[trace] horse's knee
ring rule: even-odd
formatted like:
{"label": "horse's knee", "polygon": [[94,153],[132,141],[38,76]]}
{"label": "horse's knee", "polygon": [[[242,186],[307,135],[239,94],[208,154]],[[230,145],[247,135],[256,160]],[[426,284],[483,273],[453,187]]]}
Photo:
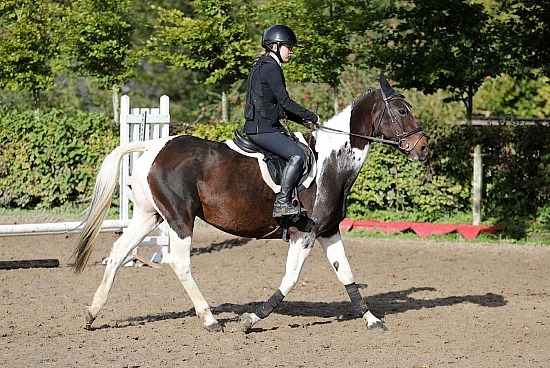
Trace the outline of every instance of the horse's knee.
{"label": "horse's knee", "polygon": [[187,280],[191,279],[191,270],[190,265],[186,264],[182,262],[174,261],[170,262],[171,267],[178,276],[180,279],[184,279]]}

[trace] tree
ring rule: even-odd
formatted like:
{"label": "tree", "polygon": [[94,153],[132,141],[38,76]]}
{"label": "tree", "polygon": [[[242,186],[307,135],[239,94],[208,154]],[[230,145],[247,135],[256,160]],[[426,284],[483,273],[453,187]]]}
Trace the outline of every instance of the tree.
{"label": "tree", "polygon": [[418,0],[411,3],[406,2],[397,4],[393,1],[387,6],[383,7],[383,20],[373,27],[384,30],[382,34],[374,37],[367,45],[370,64],[384,69],[389,68],[388,74],[403,88],[416,88],[428,94],[434,93],[439,89],[447,90],[453,95],[449,100],[462,101],[466,108],[468,120],[472,115],[473,96],[487,76],[498,75],[502,70],[502,61],[497,48],[498,35],[489,24],[491,20],[483,5],[463,0]]}
{"label": "tree", "polygon": [[112,94],[114,121],[118,123],[119,117],[119,93],[122,84],[128,81],[133,74],[138,62],[138,55],[131,42],[135,26],[130,9],[130,0],[75,0],[73,4],[67,21],[65,25],[65,50],[69,57],[70,67],[78,76],[90,78],[105,88],[109,88]]}
{"label": "tree", "polygon": [[4,90],[28,90],[32,93],[36,114],[40,114],[40,93],[52,89],[55,85],[54,80],[56,59],[58,55],[58,34],[56,33],[59,17],[62,13],[62,8],[53,2],[46,1],[36,2],[32,0],[5,0],[0,3],[0,87]]}
{"label": "tree", "polygon": [[332,89],[334,93],[334,113],[337,114],[339,109],[338,96],[338,88],[344,67],[349,63],[348,58],[352,52],[350,43],[352,24],[358,15],[358,8],[353,6],[356,1],[332,0],[300,0],[296,1],[275,1],[268,6],[281,17],[279,21],[289,25],[296,32],[300,44],[305,47],[295,50],[293,61],[288,65],[290,79],[298,81],[316,81],[327,83]]}
{"label": "tree", "polygon": [[503,54],[507,55],[511,66],[508,70],[509,74],[520,77],[525,77],[535,72],[550,77],[550,2],[546,1],[530,0],[504,0],[502,9],[505,16],[498,22],[497,26],[502,34],[503,41],[501,46]]}
{"label": "tree", "polygon": [[222,121],[227,121],[228,114],[227,110],[226,91],[235,82],[246,78],[255,54],[254,48],[247,30],[247,21],[252,9],[244,2],[236,2],[229,0],[196,0],[192,2],[195,7],[195,18],[186,16],[182,11],[175,9],[165,9],[153,6],[159,13],[159,25],[154,26],[156,31],[150,42],[150,54],[162,61],[167,62],[174,68],[183,68],[197,72],[196,82],[214,85],[222,89]]}

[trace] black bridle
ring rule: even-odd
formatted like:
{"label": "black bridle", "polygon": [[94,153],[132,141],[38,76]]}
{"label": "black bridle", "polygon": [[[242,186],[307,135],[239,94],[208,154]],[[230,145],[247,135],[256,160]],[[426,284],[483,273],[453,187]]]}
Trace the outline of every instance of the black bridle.
{"label": "black bridle", "polygon": [[[422,127],[418,127],[409,131],[405,132],[402,124],[398,124],[397,120],[390,107],[389,102],[395,100],[401,100],[406,106],[410,114],[411,113],[410,109],[411,105],[405,100],[403,95],[393,93],[388,98],[380,88],[377,92],[378,92],[384,103],[384,109],[373,132],[373,136],[378,131],[385,113],[387,111],[394,126],[398,127],[402,132],[401,134],[396,128],[397,141],[352,133],[332,128],[319,124],[315,124],[318,129],[338,133],[344,134],[374,142],[385,144],[396,147],[397,149],[406,154],[410,153],[414,149],[425,134]],[[422,133],[412,146],[404,139],[419,132]],[[357,105],[357,103],[367,96],[368,94],[351,104],[352,106],[352,113]]]}

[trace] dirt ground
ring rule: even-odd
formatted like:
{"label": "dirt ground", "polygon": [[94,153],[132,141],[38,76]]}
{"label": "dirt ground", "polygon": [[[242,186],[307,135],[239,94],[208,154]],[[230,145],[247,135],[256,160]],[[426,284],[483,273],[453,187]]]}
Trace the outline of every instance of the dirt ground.
{"label": "dirt ground", "polygon": [[[0,270],[0,367],[368,367],[550,367],[550,247],[467,243],[442,243],[426,240],[366,239],[345,237],[346,250],[358,283],[369,283],[362,293],[374,314],[382,318],[389,329],[386,333],[368,331],[361,320],[353,317],[348,298],[317,243],[307,262],[298,286],[268,318],[259,322],[247,335],[240,330],[239,315],[252,310],[276,290],[283,276],[287,245],[283,242],[235,238],[202,224],[196,232],[192,262],[195,279],[225,330],[219,333],[208,333],[195,315],[189,299],[169,266],[164,265],[159,269],[147,267],[123,267],[119,273],[109,301],[90,331],[85,329],[83,306],[90,303],[104,269],[100,262],[117,236],[113,233],[102,233],[87,269],[82,276],[76,277],[68,264],[75,235],[55,235],[0,238],[0,260],[56,258],[61,262],[59,268],[44,268]],[[145,248],[139,254],[146,254],[157,249]]]}

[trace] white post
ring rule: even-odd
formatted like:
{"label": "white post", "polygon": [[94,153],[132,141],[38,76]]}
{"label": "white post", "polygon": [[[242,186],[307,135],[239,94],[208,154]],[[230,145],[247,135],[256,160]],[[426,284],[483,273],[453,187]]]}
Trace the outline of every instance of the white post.
{"label": "white post", "polygon": [[[142,140],[149,140],[163,138],[169,136],[169,125],[170,121],[169,106],[169,96],[163,95],[160,99],[160,108],[130,108],[130,98],[126,95],[121,97],[120,122],[120,143],[125,144],[131,142]],[[139,157],[140,153],[136,152],[125,156],[122,161],[120,172],[120,220],[130,220],[130,203],[133,199],[131,189],[131,175],[133,162]],[[168,250],[168,239],[167,230],[162,225],[159,227],[160,235],[155,237],[147,237],[142,244],[162,246],[162,259],[167,259],[165,256]]]}
{"label": "white post", "polygon": [[473,221],[473,225],[480,225],[482,216],[481,212],[482,212],[481,206],[482,196],[483,174],[482,161],[481,146],[477,144],[474,148],[473,159]]}

